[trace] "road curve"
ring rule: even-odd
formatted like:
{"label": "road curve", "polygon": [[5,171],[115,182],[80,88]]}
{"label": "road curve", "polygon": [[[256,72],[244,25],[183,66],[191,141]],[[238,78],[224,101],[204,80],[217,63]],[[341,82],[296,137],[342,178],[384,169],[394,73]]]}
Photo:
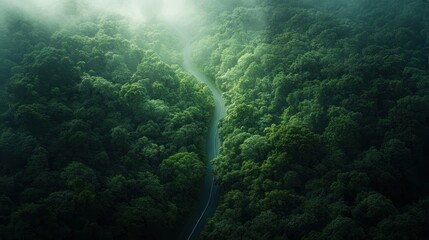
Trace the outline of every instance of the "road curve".
{"label": "road curve", "polygon": [[213,166],[210,161],[218,155],[220,144],[218,124],[221,119],[226,115],[226,109],[224,100],[221,93],[212,81],[209,80],[193,63],[192,58],[191,37],[183,30],[179,32],[184,43],[183,50],[183,65],[184,69],[195,77],[199,81],[207,85],[211,91],[214,101],[215,107],[209,128],[209,132],[207,138],[206,143],[208,162],[206,175],[204,181],[204,187],[200,202],[194,213],[186,225],[179,239],[193,240],[198,238],[208,219],[214,213],[216,206],[218,194],[218,189],[214,182]]}

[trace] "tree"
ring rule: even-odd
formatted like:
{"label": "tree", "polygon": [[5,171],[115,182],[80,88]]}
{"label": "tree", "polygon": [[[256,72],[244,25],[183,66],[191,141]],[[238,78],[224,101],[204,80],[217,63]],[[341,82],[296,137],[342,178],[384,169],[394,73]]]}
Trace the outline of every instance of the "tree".
{"label": "tree", "polygon": [[84,164],[79,162],[72,162],[65,167],[64,168],[61,173],[61,178],[65,181],[68,186],[74,188],[74,189],[78,189],[82,186],[86,185],[90,185],[94,186],[98,184],[98,182],[94,170],[90,168]]}
{"label": "tree", "polygon": [[308,166],[313,163],[317,161],[317,155],[320,151],[317,146],[318,142],[317,136],[305,127],[299,126],[292,126],[285,124],[281,124],[283,125],[277,126],[273,125],[270,129],[268,140],[271,145],[275,147],[275,151],[279,153],[284,155],[284,165],[298,164]]}
{"label": "tree", "polygon": [[31,203],[23,205],[16,211],[12,214],[11,219],[10,227],[13,233],[9,238],[28,239],[64,239],[67,237],[63,235],[61,231],[64,231],[64,228],[58,225],[56,221],[56,217],[54,213],[45,205]]}
{"label": "tree", "polygon": [[376,192],[368,193],[367,194],[363,193],[359,195],[357,199],[357,203],[356,207],[352,211],[353,217],[360,220],[365,223],[374,225],[385,218],[396,213],[397,211],[391,200]]}
{"label": "tree", "polygon": [[328,140],[333,142],[337,146],[344,151],[349,158],[353,157],[359,149],[359,131],[358,127],[359,125],[356,119],[359,114],[347,113],[340,113],[346,109],[331,108],[330,111],[331,118],[328,125],[325,129],[324,135]]}
{"label": "tree", "polygon": [[79,79],[77,72],[73,69],[73,64],[67,53],[62,49],[58,49],[51,47],[46,47],[38,51],[33,52],[25,58],[23,62],[28,69],[30,75],[33,79],[34,83],[37,83],[39,93],[45,92],[49,89],[53,87],[58,87],[63,88],[69,87]]}
{"label": "tree", "polygon": [[341,240],[339,239],[353,240],[366,239],[366,235],[362,227],[352,219],[345,217],[338,217],[333,220],[324,228],[320,237],[322,239],[326,239]]}
{"label": "tree", "polygon": [[15,113],[15,118],[17,122],[27,129],[32,133],[38,135],[46,133],[47,129],[49,125],[49,116],[47,115],[47,111],[46,107],[40,104],[33,104],[29,105],[20,105]]}
{"label": "tree", "polygon": [[367,174],[365,173],[354,171],[344,173],[339,173],[337,176],[337,180],[332,183],[330,187],[330,190],[336,193],[341,195],[346,201],[353,202],[358,194],[363,191],[368,189],[368,187],[370,180]]}
{"label": "tree", "polygon": [[147,91],[145,87],[143,86],[141,80],[140,82],[128,83],[123,84],[119,93],[121,97],[125,102],[126,104],[134,109],[138,108],[143,102],[147,95]]}
{"label": "tree", "polygon": [[258,135],[252,135],[252,136],[246,139],[240,146],[241,153],[240,154],[244,161],[245,160],[260,162],[266,159],[267,156],[270,149],[270,147],[266,138],[262,136]]}
{"label": "tree", "polygon": [[181,153],[177,153],[163,160],[160,165],[161,181],[166,185],[167,194],[176,198],[180,199],[181,204],[184,200],[191,196],[196,194],[201,184],[202,179],[204,175],[204,164],[195,153],[183,152]]}

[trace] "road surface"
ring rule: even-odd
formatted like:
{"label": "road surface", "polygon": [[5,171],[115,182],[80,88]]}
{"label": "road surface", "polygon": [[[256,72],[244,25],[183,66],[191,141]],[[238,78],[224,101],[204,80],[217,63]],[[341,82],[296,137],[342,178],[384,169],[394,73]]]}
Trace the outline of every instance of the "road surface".
{"label": "road surface", "polygon": [[218,155],[220,144],[218,124],[221,119],[226,115],[226,109],[224,100],[221,93],[212,81],[209,80],[194,64],[192,60],[191,37],[184,31],[179,31],[184,43],[183,52],[184,59],[183,64],[184,69],[195,77],[199,81],[207,85],[211,91],[214,101],[215,106],[213,115],[210,123],[208,136],[206,142],[208,162],[206,175],[204,181],[204,187],[201,199],[195,212],[191,217],[189,221],[185,226],[184,230],[179,239],[193,240],[198,238],[208,219],[214,213],[216,206],[218,194],[218,190],[214,180],[213,167],[210,161]]}

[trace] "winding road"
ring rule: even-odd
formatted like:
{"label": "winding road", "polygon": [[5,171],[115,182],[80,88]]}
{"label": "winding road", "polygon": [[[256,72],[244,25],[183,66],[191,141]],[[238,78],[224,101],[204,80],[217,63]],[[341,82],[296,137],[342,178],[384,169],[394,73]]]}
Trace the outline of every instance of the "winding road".
{"label": "winding road", "polygon": [[209,128],[209,131],[206,143],[208,162],[206,175],[204,181],[204,188],[202,192],[201,200],[196,209],[194,215],[192,215],[189,221],[185,226],[184,230],[179,238],[189,240],[198,238],[207,221],[208,218],[214,213],[216,206],[218,194],[218,190],[214,181],[213,166],[210,161],[217,156],[219,152],[220,143],[218,126],[219,122],[226,114],[226,109],[224,100],[221,93],[212,81],[210,81],[193,63],[192,58],[191,37],[184,31],[179,32],[184,43],[183,52],[184,59],[183,64],[184,69],[195,77],[199,81],[207,85],[211,91],[214,101],[215,107]]}

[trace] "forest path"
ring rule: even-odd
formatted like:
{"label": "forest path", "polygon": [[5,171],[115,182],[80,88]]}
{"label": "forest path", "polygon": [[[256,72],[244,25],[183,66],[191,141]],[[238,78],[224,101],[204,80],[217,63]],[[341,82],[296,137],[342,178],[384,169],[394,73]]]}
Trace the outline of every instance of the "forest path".
{"label": "forest path", "polygon": [[214,83],[207,78],[195,65],[192,60],[192,56],[191,39],[188,33],[183,30],[179,31],[184,44],[183,51],[183,65],[184,69],[195,77],[199,81],[207,85],[211,91],[214,101],[215,107],[209,128],[209,132],[207,137],[206,144],[208,161],[206,175],[204,181],[204,188],[197,207],[186,225],[179,239],[184,239],[189,240],[198,238],[208,219],[215,212],[218,194],[218,190],[214,181],[213,166],[210,161],[218,155],[220,144],[218,124],[220,120],[226,115],[226,109],[224,100],[221,93]]}

